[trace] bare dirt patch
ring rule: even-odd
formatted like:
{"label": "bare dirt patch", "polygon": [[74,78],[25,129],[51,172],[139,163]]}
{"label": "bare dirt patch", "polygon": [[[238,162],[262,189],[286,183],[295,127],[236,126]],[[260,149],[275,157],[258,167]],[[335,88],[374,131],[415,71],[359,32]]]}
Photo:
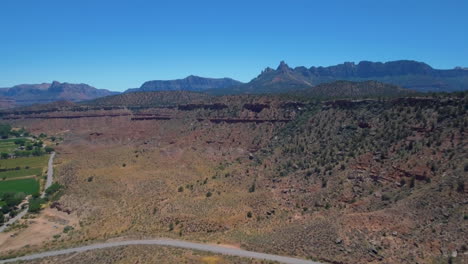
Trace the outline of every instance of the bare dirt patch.
{"label": "bare dirt patch", "polygon": [[0,233],[0,252],[6,252],[12,250],[17,250],[26,247],[38,245],[54,239],[54,235],[62,234],[65,227],[67,226],[71,226],[76,229],[79,226],[77,218],[73,214],[69,215],[66,213],[57,211],[57,210],[48,208],[44,210],[35,218],[21,219],[20,224],[26,224],[27,228],[15,229],[9,232]]}

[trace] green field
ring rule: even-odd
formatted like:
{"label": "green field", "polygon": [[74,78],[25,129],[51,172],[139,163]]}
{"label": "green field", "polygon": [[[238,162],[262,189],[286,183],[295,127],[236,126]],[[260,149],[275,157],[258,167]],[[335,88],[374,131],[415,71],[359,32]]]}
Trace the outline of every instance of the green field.
{"label": "green field", "polygon": [[0,168],[14,168],[18,167],[23,168],[28,165],[31,168],[42,168],[47,166],[48,158],[49,160],[49,155],[42,155],[44,156],[32,157],[16,158],[12,159],[0,160]]}
{"label": "green field", "polygon": [[[0,160],[0,168],[13,168],[20,167],[20,170],[15,170],[0,172],[0,192],[23,192],[27,194],[35,193],[39,191],[39,182],[35,179],[31,178],[27,179],[13,179],[19,177],[37,175],[41,175],[43,170],[47,165],[49,155],[43,155],[45,156],[33,157],[29,157],[9,159]],[[12,180],[3,180],[4,177],[8,179],[9,178]],[[25,169],[26,165],[30,168]]]}
{"label": "green field", "polygon": [[10,153],[14,151],[17,147],[13,142],[4,142],[3,140],[1,141],[0,142],[0,152]]}
{"label": "green field", "polygon": [[21,180],[4,181],[0,181],[0,193],[9,192],[23,192],[27,194],[31,194],[39,192],[39,184],[37,180],[33,179],[19,179]]}
{"label": "green field", "polygon": [[31,140],[24,138],[11,138],[9,139],[0,139],[0,144],[5,143],[13,143],[14,145],[14,141],[18,140],[19,139],[24,139],[28,142]]}
{"label": "green field", "polygon": [[4,177],[7,178],[13,178],[27,176],[33,176],[31,175],[40,176],[42,173],[42,168],[29,168],[31,169],[26,169],[14,170],[10,171],[0,172],[0,179],[1,181]]}
{"label": "green field", "polygon": [[23,138],[14,138],[10,139],[6,139],[0,140],[0,152],[9,153],[13,152],[19,146],[14,143],[16,140],[21,139],[25,139],[26,141],[26,143],[31,143],[31,140]]}

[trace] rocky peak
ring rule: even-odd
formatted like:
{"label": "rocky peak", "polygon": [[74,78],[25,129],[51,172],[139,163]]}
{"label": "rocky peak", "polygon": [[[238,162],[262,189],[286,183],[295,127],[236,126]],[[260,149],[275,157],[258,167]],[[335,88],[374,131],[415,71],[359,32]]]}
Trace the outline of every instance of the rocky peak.
{"label": "rocky peak", "polygon": [[286,72],[291,71],[291,68],[283,61],[281,61],[277,69],[277,71]]}
{"label": "rocky peak", "polygon": [[53,81],[51,85],[52,86],[57,86],[61,84],[59,81]]}
{"label": "rocky peak", "polygon": [[270,73],[268,72],[272,72],[275,70],[269,67],[266,68],[261,72],[261,74]]}
{"label": "rocky peak", "polygon": [[195,75],[190,75],[188,76],[184,79],[189,80],[201,79],[203,78]]}

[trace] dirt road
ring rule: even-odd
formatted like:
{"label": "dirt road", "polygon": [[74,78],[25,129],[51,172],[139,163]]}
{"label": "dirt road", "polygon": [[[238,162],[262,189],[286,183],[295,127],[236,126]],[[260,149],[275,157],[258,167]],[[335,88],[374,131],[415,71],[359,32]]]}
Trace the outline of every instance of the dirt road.
{"label": "dirt road", "polygon": [[317,262],[295,258],[269,254],[256,252],[233,248],[229,248],[220,246],[197,243],[178,240],[168,239],[160,238],[162,239],[144,240],[133,240],[101,243],[97,244],[79,247],[60,250],[44,252],[6,260],[1,260],[0,263],[5,263],[17,261],[24,261],[38,259],[46,257],[56,256],[74,253],[78,253],[88,251],[122,246],[141,245],[148,245],[165,246],[188,249],[211,252],[219,254],[243,257],[282,262],[280,263],[297,264],[320,264]]}

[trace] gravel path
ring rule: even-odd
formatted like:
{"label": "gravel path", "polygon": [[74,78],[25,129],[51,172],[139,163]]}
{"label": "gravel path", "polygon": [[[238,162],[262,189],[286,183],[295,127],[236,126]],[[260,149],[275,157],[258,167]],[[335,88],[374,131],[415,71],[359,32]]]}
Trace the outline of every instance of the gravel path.
{"label": "gravel path", "polygon": [[22,218],[28,212],[28,208],[26,208],[22,210],[24,211],[19,212],[16,216],[8,220],[5,224],[0,227],[0,232],[2,232],[10,225]]}
{"label": "gravel path", "polygon": [[53,160],[55,156],[55,152],[52,152],[48,162],[47,178],[46,181],[43,193],[42,193],[41,197],[44,198],[46,193],[45,194],[45,190],[51,186],[53,181]]}
{"label": "gravel path", "polygon": [[23,261],[55,256],[74,253],[78,253],[87,251],[121,246],[142,245],[150,245],[165,246],[188,249],[211,252],[221,254],[258,259],[276,261],[283,263],[294,264],[321,264],[317,262],[301,259],[262,253],[255,252],[232,248],[228,248],[220,246],[182,241],[181,240],[165,239],[154,239],[152,240],[134,240],[102,243],[79,247],[53,251],[49,251],[26,256],[14,258],[13,259],[1,260],[0,263],[4,263],[16,261]]}

